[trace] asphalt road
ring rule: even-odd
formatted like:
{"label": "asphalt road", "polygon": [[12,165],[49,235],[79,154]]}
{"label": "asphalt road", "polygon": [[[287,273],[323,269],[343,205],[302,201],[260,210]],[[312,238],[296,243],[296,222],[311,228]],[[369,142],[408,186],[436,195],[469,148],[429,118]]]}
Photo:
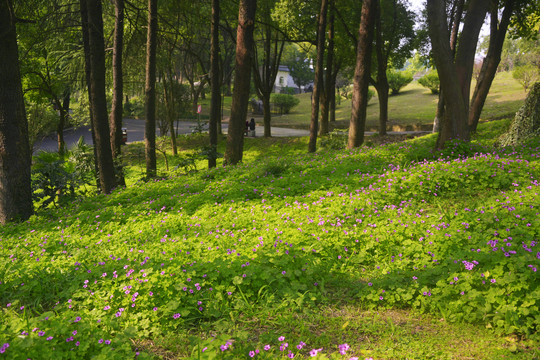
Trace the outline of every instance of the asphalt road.
{"label": "asphalt road", "polygon": [[[93,144],[89,125],[84,127],[65,129],[64,136],[68,149],[75,147],[81,135],[87,144]],[[123,127],[127,129],[128,143],[132,142],[143,141],[145,124],[144,120],[134,119],[123,119]],[[57,145],[56,134],[51,134],[35,144],[34,152],[43,151],[57,151]],[[304,136],[309,136],[309,131],[300,129],[296,129],[273,127],[271,129],[272,136],[277,137]],[[198,123],[186,121],[180,121],[175,124],[178,134],[190,134]],[[430,132],[424,131],[414,131],[394,132],[390,131],[388,135],[407,134],[424,134]],[[262,137],[264,133],[264,126],[256,126],[256,137]],[[228,122],[222,122],[222,130],[226,135],[228,128]],[[365,135],[371,135],[375,132],[365,132]],[[159,136],[159,130],[157,130],[155,135]]]}
{"label": "asphalt road", "polygon": [[[93,144],[89,125],[83,127],[66,129],[64,132],[64,138],[68,149],[73,148],[77,143],[81,135],[87,144]],[[134,119],[123,119],[123,127],[127,129],[128,139],[128,143],[132,142],[143,141],[144,137],[145,124],[144,120]],[[56,134],[51,134],[35,144],[34,152],[41,151],[57,151],[57,143]],[[305,130],[271,127],[272,136],[278,137],[295,136],[308,136],[309,132]],[[175,124],[179,134],[187,134],[191,133],[197,124],[196,122],[179,121]],[[264,126],[256,126],[256,137],[261,137],[264,133]],[[228,123],[223,122],[222,127],[223,133],[227,133],[228,127]],[[155,135],[159,136],[159,130],[157,130]]]}

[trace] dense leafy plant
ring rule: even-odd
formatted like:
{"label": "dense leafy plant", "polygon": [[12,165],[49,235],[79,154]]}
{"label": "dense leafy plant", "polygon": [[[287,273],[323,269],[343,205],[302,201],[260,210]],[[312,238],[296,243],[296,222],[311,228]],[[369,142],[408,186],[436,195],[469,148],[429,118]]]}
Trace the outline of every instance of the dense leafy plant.
{"label": "dense leafy plant", "polygon": [[290,110],[299,104],[300,100],[296,97],[292,95],[286,94],[271,94],[271,102],[274,106],[278,108],[280,114],[289,114]]}
{"label": "dense leafy plant", "polygon": [[438,94],[439,92],[440,87],[440,83],[437,71],[435,70],[431,70],[426,74],[418,80],[419,84],[427,88],[431,91],[432,94]]}
{"label": "dense leafy plant", "polygon": [[388,83],[393,95],[399,94],[400,90],[407,85],[412,82],[413,78],[412,74],[408,72],[404,71],[400,71],[392,69],[387,71],[387,75]]}

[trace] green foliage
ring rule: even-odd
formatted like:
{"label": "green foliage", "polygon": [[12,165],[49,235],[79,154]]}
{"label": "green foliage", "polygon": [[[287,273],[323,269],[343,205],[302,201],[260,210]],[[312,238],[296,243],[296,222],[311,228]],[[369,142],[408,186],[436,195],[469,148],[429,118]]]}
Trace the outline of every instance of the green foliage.
{"label": "green foliage", "polygon": [[34,158],[34,162],[32,168],[32,188],[34,200],[38,203],[40,208],[45,208],[52,204],[56,206],[60,204],[62,205],[74,200],[78,195],[86,195],[88,192],[85,186],[91,184],[92,180],[95,179],[93,156],[93,152],[91,147],[85,144],[81,138],[68,161],[55,152],[41,152]]}
{"label": "green foliage", "polygon": [[47,104],[41,103],[31,103],[26,105],[26,110],[28,122],[29,143],[32,150],[36,142],[46,135],[54,131],[58,120],[58,116],[52,108],[52,107]]}
{"label": "green foliage", "polygon": [[297,106],[300,102],[300,100],[296,97],[292,95],[286,94],[272,94],[271,97],[271,101],[274,105],[275,107],[279,108],[280,115],[281,114],[288,114],[293,107]]}
{"label": "green foliage", "polygon": [[394,95],[398,94],[401,89],[413,81],[413,75],[408,72],[400,71],[391,69],[387,71],[387,75],[388,83],[392,93]]}
{"label": "green foliage", "polygon": [[320,146],[326,149],[341,150],[345,148],[347,144],[348,136],[348,130],[340,130],[336,129],[329,133],[327,136],[321,137],[320,142]]}
{"label": "green foliage", "polygon": [[[399,143],[341,151],[299,152],[300,139],[291,146],[272,138],[272,146],[262,149],[253,145],[257,139],[249,139],[250,149],[242,165],[215,168],[142,183],[109,194],[87,198],[60,209],[50,209],[24,223],[0,227],[0,312],[0,344],[10,344],[0,356],[11,358],[131,358],[137,350],[140,358],[165,354],[172,358],[248,358],[251,351],[259,350],[258,358],[270,359],[283,358],[290,351],[298,358],[308,358],[311,350],[319,349],[318,358],[341,359],[345,343],[354,344],[346,355],[390,359],[407,353],[410,358],[450,358],[461,349],[436,345],[442,352],[426,353],[436,331],[417,332],[442,323],[440,330],[456,328],[454,323],[466,323],[470,331],[467,340],[482,343],[477,336],[487,327],[497,334],[517,335],[529,339],[528,345],[515,344],[515,359],[533,359],[538,345],[540,286],[537,280],[540,231],[537,206],[540,172],[538,139],[514,148],[492,148],[480,134],[493,123],[480,124],[478,137],[469,145],[456,142],[442,152],[433,152],[435,134]],[[503,338],[490,338],[483,359],[513,356]],[[417,313],[424,313],[428,320],[415,327],[410,318],[424,318]],[[355,312],[365,319],[354,324],[347,319]],[[458,341],[452,331],[443,337]],[[496,130],[487,134],[497,138]]]}
{"label": "green foliage", "polygon": [[527,64],[522,66],[516,67],[512,73],[513,78],[516,79],[524,88],[526,92],[530,86],[536,82],[540,80],[540,68],[531,64]]}
{"label": "green foliage", "polygon": [[419,84],[420,84],[430,90],[432,94],[438,94],[440,90],[440,83],[437,71],[435,70],[430,70],[428,73],[418,80]]}
{"label": "green foliage", "polygon": [[144,118],[144,99],[141,98],[137,96],[130,98],[129,101],[124,102],[123,107],[124,107],[123,111],[123,115],[124,117],[133,118]]}

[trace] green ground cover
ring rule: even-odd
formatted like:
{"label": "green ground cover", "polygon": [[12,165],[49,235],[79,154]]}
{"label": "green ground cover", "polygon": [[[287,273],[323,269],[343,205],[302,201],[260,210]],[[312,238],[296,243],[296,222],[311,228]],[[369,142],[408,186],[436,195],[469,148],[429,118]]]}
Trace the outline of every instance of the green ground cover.
{"label": "green ground cover", "polygon": [[[456,142],[442,153],[433,152],[434,134],[394,144],[366,146],[356,150],[325,151],[305,155],[306,139],[247,139],[244,164],[189,173],[171,172],[167,178],[134,184],[141,175],[134,160],[129,187],[110,194],[81,199],[62,208],[45,210],[25,223],[0,227],[0,359],[116,359],[153,357],[207,359],[275,358],[364,359],[539,359],[540,345],[539,217],[540,138],[515,148],[493,148],[494,139],[509,126],[508,119],[482,124],[476,139],[469,144]],[[181,138],[181,148],[197,148],[202,143],[201,137]]]}

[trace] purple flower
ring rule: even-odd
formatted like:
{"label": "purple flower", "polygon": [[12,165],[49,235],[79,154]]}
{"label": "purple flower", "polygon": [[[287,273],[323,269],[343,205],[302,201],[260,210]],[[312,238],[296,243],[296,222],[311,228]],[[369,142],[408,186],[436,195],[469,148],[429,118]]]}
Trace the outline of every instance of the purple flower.
{"label": "purple flower", "polygon": [[271,346],[268,344],[264,346],[264,350],[266,351],[270,350]]}
{"label": "purple flower", "polygon": [[177,319],[181,317],[181,315],[179,313],[175,313],[173,316],[174,319]]}
{"label": "purple flower", "polygon": [[311,357],[313,357],[317,356],[318,352],[322,351],[322,348],[318,348],[320,349],[312,349],[309,354],[310,354]]}
{"label": "purple flower", "polygon": [[280,340],[280,342],[285,340],[285,337],[284,336],[280,336],[278,339],[279,342]]}
{"label": "purple flower", "polygon": [[255,355],[255,352],[254,351],[250,351],[249,354],[249,355],[252,359]]}

